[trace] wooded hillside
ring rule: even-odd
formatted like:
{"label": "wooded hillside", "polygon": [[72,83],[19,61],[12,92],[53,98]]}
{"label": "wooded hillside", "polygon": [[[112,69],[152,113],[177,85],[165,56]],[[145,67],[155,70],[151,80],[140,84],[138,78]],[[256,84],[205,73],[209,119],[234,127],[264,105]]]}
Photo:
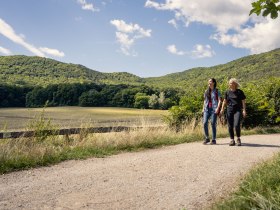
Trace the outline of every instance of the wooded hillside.
{"label": "wooded hillside", "polygon": [[142,78],[132,74],[124,72],[116,73],[104,73],[93,70],[81,65],[75,64],[69,64],[46,58],[25,56],[0,56],[0,83],[5,84],[31,86],[46,86],[50,84],[71,83],[94,83],[98,84],[102,83],[109,84],[123,84],[138,85],[145,84],[149,86],[162,87],[178,87],[184,89],[189,86],[194,87],[199,86],[207,80],[208,78],[215,77],[219,83],[231,77],[235,77],[239,79],[242,84],[243,81],[249,82],[272,77],[280,77],[280,49],[276,49],[272,51],[260,54],[248,56],[221,65],[210,67],[200,67],[187,70],[181,72],[175,73],[160,77]]}

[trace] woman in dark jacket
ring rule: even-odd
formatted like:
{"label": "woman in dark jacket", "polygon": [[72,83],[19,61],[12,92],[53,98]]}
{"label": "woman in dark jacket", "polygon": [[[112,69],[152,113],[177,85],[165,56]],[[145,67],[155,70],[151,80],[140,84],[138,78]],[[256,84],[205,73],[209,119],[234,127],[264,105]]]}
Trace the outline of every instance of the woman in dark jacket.
{"label": "woman in dark jacket", "polygon": [[229,90],[226,91],[224,100],[222,105],[221,114],[223,113],[226,105],[227,105],[227,113],[228,129],[231,140],[229,144],[230,146],[234,146],[235,145],[234,134],[234,130],[235,130],[237,138],[237,145],[241,147],[241,138],[240,140],[241,132],[241,121],[242,115],[245,119],[246,115],[246,105],[245,101],[246,97],[243,91],[237,88],[240,86],[238,82],[235,78],[233,78],[229,80]]}

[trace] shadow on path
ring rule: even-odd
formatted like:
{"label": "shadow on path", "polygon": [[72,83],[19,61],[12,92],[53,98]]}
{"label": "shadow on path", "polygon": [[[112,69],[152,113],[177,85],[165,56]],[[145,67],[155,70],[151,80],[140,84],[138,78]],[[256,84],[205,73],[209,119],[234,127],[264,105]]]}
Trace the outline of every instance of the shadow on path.
{"label": "shadow on path", "polygon": [[[280,145],[270,145],[264,144],[248,143],[242,143],[241,148],[242,146],[245,147],[243,146],[250,147],[261,147],[276,148],[280,148]],[[218,143],[216,144],[217,146],[221,145],[219,146],[225,145],[229,145],[229,143]],[[236,144],[235,146],[231,146],[234,147],[238,147]],[[216,145],[211,145],[211,146],[215,146]]]}
{"label": "shadow on path", "polygon": [[280,145],[269,145],[263,144],[249,143],[242,143],[242,146],[253,147],[265,147],[274,148],[272,147],[280,148]]}

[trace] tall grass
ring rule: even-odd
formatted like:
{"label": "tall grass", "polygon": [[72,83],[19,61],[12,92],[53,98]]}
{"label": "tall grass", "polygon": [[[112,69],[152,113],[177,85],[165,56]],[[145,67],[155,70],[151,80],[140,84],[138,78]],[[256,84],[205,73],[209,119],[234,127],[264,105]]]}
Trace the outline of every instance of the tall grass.
{"label": "tall grass", "polygon": [[212,210],[221,210],[219,209],[228,210],[247,210],[251,209],[274,210],[280,210],[280,154],[277,154],[273,159],[268,162],[263,163],[258,166],[248,173],[245,177],[238,190],[234,193],[224,202],[218,203],[213,206]]}
{"label": "tall grass", "polygon": [[[55,135],[59,127],[52,124],[50,120],[46,119],[43,112],[34,120],[29,123],[27,130],[35,130],[35,136],[28,138],[23,137],[16,139],[5,139],[0,141],[0,173],[5,173],[17,170],[25,169],[38,166],[43,166],[60,162],[65,160],[74,159],[81,159],[89,157],[103,157],[109,155],[116,154],[125,151],[137,151],[148,148],[155,148],[164,145],[172,145],[187,142],[202,140],[203,138],[201,131],[201,127],[199,126],[194,129],[190,126],[184,127],[180,132],[176,132],[166,127],[162,127],[161,121],[157,124],[161,126],[159,129],[151,128],[157,126],[153,121],[153,124],[144,118],[140,118],[135,127],[140,123],[143,129],[137,130],[133,129],[122,132],[98,133],[88,133],[86,128],[94,125],[88,124],[82,125],[83,129],[80,134],[74,135],[59,136]],[[50,130],[47,133],[43,130]]]}
{"label": "tall grass", "polygon": [[[39,116],[29,123],[26,129],[35,131],[35,136],[28,138],[23,137],[16,139],[5,139],[0,141],[0,173],[5,173],[17,170],[27,169],[32,167],[48,165],[71,159],[82,159],[90,157],[102,157],[126,151],[136,151],[159,147],[165,145],[170,145],[203,140],[202,126],[200,122],[196,127],[197,122],[191,122],[190,124],[182,127],[179,132],[162,126],[162,122],[157,122],[161,127],[157,129],[151,128],[157,126],[154,121],[153,123],[140,117],[139,122],[135,122],[135,127],[140,125],[144,129],[137,130],[133,129],[122,132],[98,133],[89,133],[86,128],[94,126],[91,124],[86,124],[82,125],[83,129],[80,134],[74,135],[56,136],[59,126],[53,125],[49,119],[45,119],[44,110]],[[228,136],[227,130],[226,126],[218,125],[217,137],[224,137]],[[258,130],[248,131],[248,134],[258,133]],[[261,132],[265,132],[265,129],[259,129]],[[50,130],[47,132],[44,130]],[[130,126],[133,127],[132,123]]]}

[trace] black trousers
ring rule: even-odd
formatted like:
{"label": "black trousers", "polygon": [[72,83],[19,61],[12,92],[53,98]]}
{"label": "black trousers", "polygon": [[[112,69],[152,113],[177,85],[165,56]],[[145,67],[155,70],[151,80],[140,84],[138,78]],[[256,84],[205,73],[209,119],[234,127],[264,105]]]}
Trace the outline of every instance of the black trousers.
{"label": "black trousers", "polygon": [[241,135],[241,127],[240,129],[241,123],[241,119],[242,115],[241,114],[241,110],[227,109],[227,113],[228,129],[230,136],[231,139],[234,139],[234,130],[235,130],[237,138],[239,138]]}

